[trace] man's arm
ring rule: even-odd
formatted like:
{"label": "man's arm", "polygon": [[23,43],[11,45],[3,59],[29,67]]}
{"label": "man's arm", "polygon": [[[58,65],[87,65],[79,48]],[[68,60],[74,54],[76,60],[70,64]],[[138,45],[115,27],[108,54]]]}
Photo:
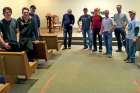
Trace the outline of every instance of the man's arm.
{"label": "man's arm", "polygon": [[64,16],[66,15],[63,15],[61,27],[62,26],[63,28],[64,24]]}
{"label": "man's arm", "polygon": [[81,15],[77,22],[78,26],[80,27]]}
{"label": "man's arm", "polygon": [[135,27],[135,37],[138,37],[139,29],[139,27]]}
{"label": "man's arm", "polygon": [[72,16],[72,22],[73,26],[75,22],[75,18],[73,14]]}
{"label": "man's arm", "polygon": [[37,14],[36,16],[37,16],[38,28],[40,28],[40,18]]}
{"label": "man's arm", "polygon": [[128,19],[125,13],[124,16],[124,27],[125,29],[128,23]]}
{"label": "man's arm", "polygon": [[9,44],[5,42],[1,36],[0,34],[0,41],[1,45],[7,49],[10,49],[12,47],[10,46],[9,45]]}

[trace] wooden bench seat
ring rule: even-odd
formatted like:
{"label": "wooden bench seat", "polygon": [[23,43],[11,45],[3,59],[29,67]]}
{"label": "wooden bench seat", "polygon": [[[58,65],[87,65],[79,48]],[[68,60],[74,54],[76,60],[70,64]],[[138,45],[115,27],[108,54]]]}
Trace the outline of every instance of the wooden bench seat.
{"label": "wooden bench seat", "polygon": [[36,59],[45,59],[47,62],[48,58],[52,55],[53,50],[52,49],[48,49],[47,46],[46,41],[37,41],[39,42],[35,42],[33,43],[34,49],[33,53],[35,58]]}
{"label": "wooden bench seat", "polygon": [[4,84],[0,84],[0,93],[8,93],[8,92],[10,88],[10,83],[6,83]]}
{"label": "wooden bench seat", "polygon": [[7,78],[6,81],[9,82],[7,81],[11,82],[8,80],[12,80],[10,79],[18,76],[21,75],[25,76],[25,79],[29,79],[31,76],[31,75],[35,70],[37,66],[37,62],[35,59],[34,62],[28,62],[27,56],[25,52],[24,51],[22,52],[0,52],[0,63],[3,63],[1,64],[3,69],[4,69],[4,72],[3,72],[6,78]]}
{"label": "wooden bench seat", "polygon": [[47,44],[47,48],[50,49],[56,49],[58,51],[61,47],[61,43],[58,43],[58,38],[56,34],[52,34],[46,33],[48,34],[43,34],[40,36],[40,40],[45,40]]}

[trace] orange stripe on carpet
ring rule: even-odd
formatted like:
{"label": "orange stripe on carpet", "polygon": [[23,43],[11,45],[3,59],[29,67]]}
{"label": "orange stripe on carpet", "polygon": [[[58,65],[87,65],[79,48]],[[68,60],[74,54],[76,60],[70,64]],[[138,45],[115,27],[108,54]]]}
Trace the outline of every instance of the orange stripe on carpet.
{"label": "orange stripe on carpet", "polygon": [[140,93],[140,86],[138,81],[137,80],[133,80],[132,82],[136,87],[137,92]]}
{"label": "orange stripe on carpet", "polygon": [[56,76],[57,75],[53,74],[47,79],[49,80],[46,80],[45,84],[41,89],[39,93],[45,93],[46,91],[49,87],[52,81]]}

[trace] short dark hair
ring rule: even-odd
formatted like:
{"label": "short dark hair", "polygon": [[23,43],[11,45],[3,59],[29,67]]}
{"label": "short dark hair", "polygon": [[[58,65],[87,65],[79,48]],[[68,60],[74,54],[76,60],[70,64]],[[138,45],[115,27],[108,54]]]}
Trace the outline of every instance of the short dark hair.
{"label": "short dark hair", "polygon": [[25,7],[22,8],[22,14],[24,10],[28,10],[29,12],[29,8]]}
{"label": "short dark hair", "polygon": [[36,9],[36,6],[35,5],[31,5],[30,8],[31,10],[31,8]]}
{"label": "short dark hair", "polygon": [[9,10],[12,14],[12,9],[9,7],[4,7],[3,10],[3,14],[7,11],[5,10]]}
{"label": "short dark hair", "polygon": [[88,9],[86,8],[84,8],[83,11],[88,11]]}

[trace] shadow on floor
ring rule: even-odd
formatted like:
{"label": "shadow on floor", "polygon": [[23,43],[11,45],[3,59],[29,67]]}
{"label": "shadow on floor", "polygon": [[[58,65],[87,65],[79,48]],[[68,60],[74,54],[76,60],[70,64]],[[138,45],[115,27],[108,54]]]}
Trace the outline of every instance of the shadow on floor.
{"label": "shadow on floor", "polygon": [[36,83],[38,79],[31,79],[27,80],[19,80],[18,79],[17,84],[13,85],[12,88],[11,88],[9,93],[27,93],[30,88]]}

